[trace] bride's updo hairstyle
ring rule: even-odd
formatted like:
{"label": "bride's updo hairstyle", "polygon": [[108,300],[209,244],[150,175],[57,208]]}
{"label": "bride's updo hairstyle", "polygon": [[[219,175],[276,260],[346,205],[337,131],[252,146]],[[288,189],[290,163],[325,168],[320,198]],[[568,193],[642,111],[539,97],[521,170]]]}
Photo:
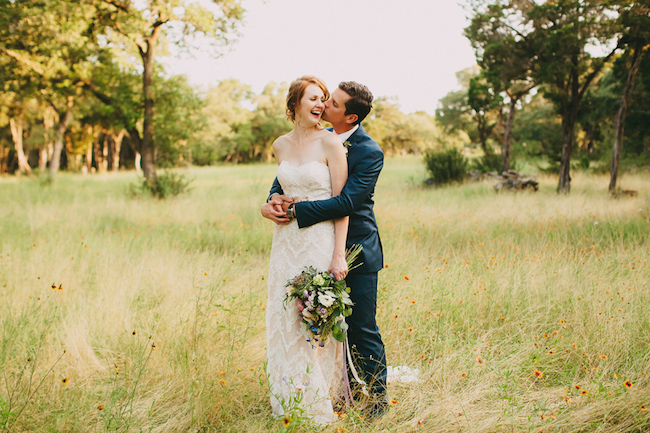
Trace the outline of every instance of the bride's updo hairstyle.
{"label": "bride's updo hairstyle", "polygon": [[317,85],[323,92],[326,99],[329,99],[330,95],[325,83],[320,79],[314,76],[309,75],[305,75],[293,81],[290,85],[287,95],[287,107],[286,112],[288,120],[294,122],[296,109],[304,94],[306,88],[311,84]]}

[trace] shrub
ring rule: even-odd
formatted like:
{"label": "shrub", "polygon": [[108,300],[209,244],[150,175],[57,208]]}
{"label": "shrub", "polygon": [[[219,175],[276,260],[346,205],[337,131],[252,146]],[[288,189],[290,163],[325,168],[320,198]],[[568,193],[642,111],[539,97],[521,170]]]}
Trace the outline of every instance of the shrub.
{"label": "shrub", "polygon": [[427,170],[432,175],[431,179],[434,184],[444,184],[452,182],[462,182],[466,177],[469,163],[459,150],[452,148],[441,152],[429,151],[425,153],[424,157]]}
{"label": "shrub", "polygon": [[494,172],[501,173],[503,168],[503,159],[502,155],[494,153],[490,151],[474,161],[474,169],[475,169],[482,173]]}
{"label": "shrub", "polygon": [[175,196],[189,191],[191,181],[185,176],[181,174],[169,171],[161,173],[157,177],[157,181],[153,182],[149,180],[143,180],[140,185],[132,185],[131,190],[132,195],[136,195],[139,193],[148,193],[159,199],[163,199]]}

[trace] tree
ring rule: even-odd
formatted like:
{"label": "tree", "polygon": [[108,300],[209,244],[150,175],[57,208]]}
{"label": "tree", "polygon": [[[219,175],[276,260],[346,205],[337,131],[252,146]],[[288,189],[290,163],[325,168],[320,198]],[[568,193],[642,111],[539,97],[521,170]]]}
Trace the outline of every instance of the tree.
{"label": "tree", "polygon": [[288,133],[293,127],[292,123],[286,117],[286,96],[288,89],[288,83],[277,84],[272,82],[267,84],[262,92],[256,99],[256,106],[249,125],[240,125],[235,138],[238,148],[247,153],[243,155],[247,160],[270,161],[272,157],[272,144],[278,136]]}
{"label": "tree", "polygon": [[621,44],[628,45],[624,57],[629,60],[629,67],[626,81],[615,122],[615,136],[610,174],[609,190],[613,192],[616,188],[620,155],[623,144],[625,121],[630,96],[641,62],[644,53],[650,46],[650,18],[647,6],[642,6],[637,2],[626,2],[622,4],[621,22],[625,29]]}
{"label": "tree", "polygon": [[171,166],[187,157],[187,143],[193,132],[203,128],[205,120],[199,117],[204,101],[198,96],[193,87],[189,85],[185,76],[174,76],[167,78],[158,75],[154,88],[154,95],[157,102],[157,109],[154,116],[154,139],[157,144],[156,148],[157,152],[156,159],[164,165]]}
{"label": "tree", "polygon": [[245,105],[253,105],[255,96],[250,87],[234,79],[220,81],[217,86],[210,88],[205,98],[201,116],[209,121],[204,121],[204,127],[194,132],[189,140],[188,146],[192,153],[192,163],[200,165],[208,165],[217,161],[236,158],[240,154],[235,139],[237,131],[241,129],[242,125],[249,124],[253,114]]}
{"label": "tree", "polygon": [[49,163],[50,174],[58,172],[65,133],[73,118],[73,109],[75,98],[79,96],[81,90],[76,86],[92,67],[94,55],[98,46],[94,42],[91,29],[95,26],[92,17],[93,8],[90,4],[59,0],[52,0],[45,3],[37,0],[25,0],[20,2],[3,2],[0,6],[0,14],[5,20],[0,27],[0,51],[5,59],[12,59],[14,71],[21,71],[16,75],[25,75],[35,80],[38,98],[47,103],[56,114],[56,121],[53,150]]}
{"label": "tree", "polygon": [[598,43],[603,45],[610,41],[616,34],[612,9],[600,0],[558,0],[539,4],[532,2],[526,10],[527,18],[526,24],[534,28],[537,53],[539,57],[532,74],[534,80],[541,84],[545,96],[554,103],[562,118],[563,144],[558,185],[557,189],[558,193],[570,193],[570,168],[571,156],[575,139],[575,126],[583,97],[585,93],[605,64],[614,54],[617,48],[612,49],[604,58],[593,58],[586,49],[589,43]]}
{"label": "tree", "polygon": [[513,142],[526,154],[534,158],[541,157],[548,159],[551,164],[547,171],[558,173],[561,158],[562,138],[561,118],[556,112],[554,105],[538,93],[522,102],[522,107],[519,113],[519,121],[513,125]]}
{"label": "tree", "polygon": [[444,97],[439,100],[439,106],[436,111],[436,120],[447,134],[456,134],[460,132],[465,132],[470,129],[472,121],[471,117],[468,112],[467,99],[467,90],[460,90],[447,93]]}
{"label": "tree", "polygon": [[487,81],[485,75],[482,71],[478,76],[474,77],[470,80],[469,88],[467,94],[468,103],[472,111],[476,125],[479,141],[482,149],[485,155],[490,155],[494,153],[487,143],[488,138],[492,133],[498,121],[494,117],[498,116],[502,101],[501,97],[498,94]]}
{"label": "tree", "polygon": [[[208,40],[216,44],[222,44],[230,42],[238,23],[243,18],[243,11],[239,0],[213,0],[208,6],[205,2],[174,0],[150,0],[145,3],[126,0],[95,0],[99,8],[106,7],[111,28],[115,31],[108,34],[109,38],[119,43],[125,43],[136,49],[142,63],[142,92],[144,109],[142,135],[140,146],[144,175],[148,182],[155,184],[157,180],[155,168],[154,115],[154,97],[152,83],[154,71],[154,57],[159,44],[169,41],[181,47],[191,47]],[[161,37],[166,34],[167,40]]]}
{"label": "tree", "polygon": [[379,97],[373,103],[373,109],[364,122],[364,127],[381,145],[385,153],[389,154],[412,153],[416,154],[432,148],[439,142],[438,132],[436,127],[434,118],[423,112],[418,112],[406,115],[402,112],[397,102],[388,98]]}
{"label": "tree", "polygon": [[494,93],[505,93],[509,101],[507,121],[505,123],[502,151],[503,163],[502,170],[507,171],[510,167],[511,139],[517,103],[536,86],[530,76],[536,56],[534,45],[534,33],[523,25],[525,10],[529,3],[520,1],[512,1],[505,4],[487,4],[480,0],[471,0],[470,4],[472,8],[471,24],[465,30],[465,35],[470,41],[475,51],[478,65],[482,68],[482,74]]}
{"label": "tree", "polygon": [[436,120],[448,137],[454,141],[465,144],[480,142],[478,132],[478,128],[474,128],[475,121],[473,112],[468,100],[468,93],[471,79],[479,75],[481,71],[477,65],[455,73],[461,90],[448,92],[444,97],[439,100],[439,105],[436,111]]}

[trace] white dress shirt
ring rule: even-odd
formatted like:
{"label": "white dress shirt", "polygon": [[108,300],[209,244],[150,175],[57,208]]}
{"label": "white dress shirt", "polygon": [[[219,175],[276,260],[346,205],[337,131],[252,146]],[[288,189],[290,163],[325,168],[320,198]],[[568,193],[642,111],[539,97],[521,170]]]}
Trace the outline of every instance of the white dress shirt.
{"label": "white dress shirt", "polygon": [[342,143],[346,143],[344,142],[347,141],[354,132],[356,132],[359,127],[359,124],[357,124],[351,129],[343,133],[339,134],[338,135]]}

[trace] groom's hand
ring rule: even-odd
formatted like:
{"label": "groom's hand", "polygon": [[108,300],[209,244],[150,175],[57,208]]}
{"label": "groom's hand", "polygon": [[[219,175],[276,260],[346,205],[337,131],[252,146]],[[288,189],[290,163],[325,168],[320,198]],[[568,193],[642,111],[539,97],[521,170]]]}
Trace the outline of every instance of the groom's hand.
{"label": "groom's hand", "polygon": [[270,200],[266,203],[261,206],[261,212],[262,216],[274,222],[279,225],[283,225],[288,224],[290,220],[286,215],[286,211],[281,208],[285,200],[292,200],[287,196],[277,194],[273,194]]}
{"label": "groom's hand", "polygon": [[[293,199],[290,199],[289,197],[289,201],[285,200],[282,203],[282,211],[286,213],[289,207],[292,203],[294,203]],[[285,197],[287,196],[282,196]]]}

